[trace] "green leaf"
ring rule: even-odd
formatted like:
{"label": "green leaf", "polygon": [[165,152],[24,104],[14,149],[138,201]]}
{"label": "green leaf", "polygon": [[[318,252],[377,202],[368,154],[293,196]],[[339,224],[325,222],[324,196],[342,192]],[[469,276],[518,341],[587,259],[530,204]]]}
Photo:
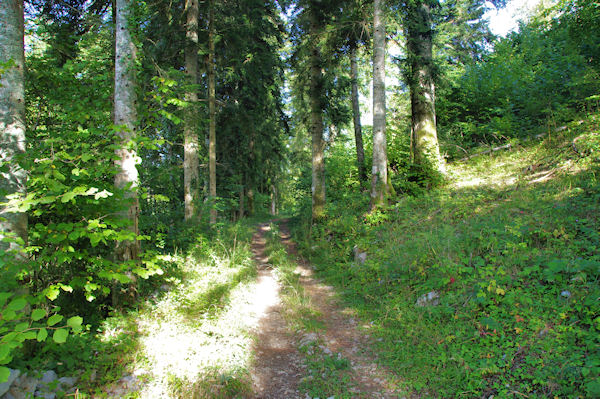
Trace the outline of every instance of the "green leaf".
{"label": "green leaf", "polygon": [[6,359],[10,356],[10,349],[8,345],[0,345],[0,364],[7,364],[2,361]]}
{"label": "green leaf", "polygon": [[64,203],[68,202],[74,198],[77,194],[72,191],[70,191],[62,195],[61,202]]}
{"label": "green leaf", "polygon": [[0,383],[2,383],[7,382],[10,376],[10,369],[9,369],[6,367],[0,366]]}
{"label": "green leaf", "polygon": [[67,339],[69,333],[67,329],[59,329],[54,332],[53,337],[54,342],[61,344],[61,343],[65,343]]}
{"label": "green leaf", "polygon": [[82,324],[83,320],[82,317],[76,316],[72,317],[67,320],[67,325],[72,328],[73,332],[77,333],[81,332],[82,328]]}
{"label": "green leaf", "polygon": [[38,342],[42,342],[45,341],[48,335],[48,333],[46,329],[45,328],[41,328],[38,332],[37,334],[37,338],[36,338]]}
{"label": "green leaf", "polygon": [[24,309],[27,304],[27,301],[23,298],[18,298],[13,300],[7,305],[7,309],[13,311],[20,311]]}
{"label": "green leaf", "polygon": [[23,298],[18,298],[13,300],[9,303],[7,307],[9,310],[18,311],[22,310],[27,305],[27,301]]}
{"label": "green leaf", "polygon": [[45,317],[46,315],[46,311],[42,309],[34,309],[31,314],[31,319],[34,321],[38,321]]}
{"label": "green leaf", "polygon": [[59,314],[53,314],[47,321],[47,325],[49,326],[53,326],[63,320],[63,316]]}
{"label": "green leaf", "polygon": [[44,291],[44,295],[49,299],[52,301],[54,301],[58,296],[60,292],[58,287],[56,286],[49,286],[51,287],[47,287]]}
{"label": "green leaf", "polygon": [[37,335],[36,331],[28,331],[23,334],[24,339],[29,340],[31,340],[36,339]]}
{"label": "green leaf", "polygon": [[27,322],[23,322],[18,324],[17,324],[14,329],[17,332],[22,332],[26,330],[29,326],[29,323]]}

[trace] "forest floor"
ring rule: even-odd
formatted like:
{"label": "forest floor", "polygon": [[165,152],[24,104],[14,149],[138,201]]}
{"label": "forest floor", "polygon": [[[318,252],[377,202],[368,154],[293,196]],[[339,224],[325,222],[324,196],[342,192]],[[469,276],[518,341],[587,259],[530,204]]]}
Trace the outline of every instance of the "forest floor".
{"label": "forest floor", "polygon": [[312,267],[298,256],[285,220],[244,226],[243,232],[210,243],[199,240],[186,255],[170,255],[164,260],[175,264],[182,274],[169,279],[146,304],[126,318],[104,327],[104,341],[120,347],[117,354],[109,356],[105,366],[91,370],[82,378],[89,381],[89,391],[82,386],[81,392],[88,391],[95,398],[259,398],[263,399],[360,398],[396,398],[404,396],[398,389],[399,377],[377,365],[377,356],[369,349],[373,343],[368,333],[370,325],[361,323],[353,312],[342,305],[335,291],[314,277]]}
{"label": "forest floor", "polygon": [[[309,264],[297,256],[295,245],[292,241],[285,221],[281,221],[279,236],[290,258],[290,264],[295,267],[292,273],[297,277],[293,292],[302,297],[301,306],[284,309],[286,300],[271,309],[261,323],[257,339],[255,366],[252,372],[256,398],[303,398],[321,394],[318,386],[325,385],[328,392],[337,385],[337,397],[391,398],[399,395],[395,388],[398,377],[378,366],[375,355],[369,350],[369,337],[359,330],[357,321],[350,310],[343,307],[336,298],[336,294],[332,287],[323,284],[313,276],[313,270]],[[252,241],[252,248],[260,269],[259,278],[273,279],[272,265],[267,254],[267,239],[264,234],[271,231],[274,226],[262,223]],[[302,386],[308,393],[300,394]],[[279,282],[277,289],[283,288]],[[284,278],[276,280],[290,281]],[[290,319],[296,320],[290,325]]]}

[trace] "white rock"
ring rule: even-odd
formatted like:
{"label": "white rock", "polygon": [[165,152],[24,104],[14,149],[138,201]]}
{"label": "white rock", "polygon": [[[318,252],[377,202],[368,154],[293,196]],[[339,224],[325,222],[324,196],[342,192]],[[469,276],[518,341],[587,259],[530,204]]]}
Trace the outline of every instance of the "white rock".
{"label": "white rock", "polygon": [[8,380],[0,385],[0,396],[3,395],[8,392],[10,388],[14,381],[18,378],[21,373],[20,370],[16,370],[10,369],[10,374]]}
{"label": "white rock", "polygon": [[362,265],[366,262],[367,256],[367,252],[363,251],[359,247],[355,245],[353,248],[354,260],[357,264]]}
{"label": "white rock", "polygon": [[440,301],[439,300],[440,296],[438,292],[434,291],[432,291],[428,293],[423,295],[419,298],[418,299],[416,303],[416,306],[422,307],[427,306],[435,306],[439,305]]}

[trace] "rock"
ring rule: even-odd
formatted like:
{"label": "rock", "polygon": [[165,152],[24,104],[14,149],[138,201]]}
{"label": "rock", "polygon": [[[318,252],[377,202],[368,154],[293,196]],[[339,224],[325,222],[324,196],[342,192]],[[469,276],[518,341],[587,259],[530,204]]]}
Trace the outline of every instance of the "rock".
{"label": "rock", "polygon": [[58,376],[55,371],[51,370],[49,370],[44,373],[40,382],[46,385],[49,385],[58,380]]}
{"label": "rock", "polygon": [[49,392],[37,391],[34,396],[35,398],[52,399],[56,399],[56,393],[52,392]]}
{"label": "rock", "polygon": [[571,292],[567,290],[563,290],[560,294],[562,297],[566,298],[570,298],[572,294],[571,293]]}
{"label": "rock", "polygon": [[62,377],[58,379],[58,381],[60,385],[63,390],[67,390],[71,388],[77,383],[78,379],[77,377]]}
{"label": "rock", "polygon": [[7,399],[11,398],[16,399],[22,399],[31,398],[34,394],[39,383],[39,380],[33,377],[31,377],[27,374],[23,374],[15,381],[9,391],[2,399]]}
{"label": "rock", "polygon": [[366,262],[367,256],[367,252],[364,251],[359,248],[356,244],[353,248],[354,260],[358,265],[362,265]]}
{"label": "rock", "polygon": [[435,306],[439,305],[440,301],[439,299],[440,297],[439,293],[435,291],[432,291],[428,293],[423,295],[419,298],[418,299],[416,303],[416,306],[420,307],[429,306]]}
{"label": "rock", "polygon": [[137,388],[138,384],[138,380],[135,376],[131,375],[128,375],[123,377],[119,380],[118,384],[124,388],[130,390]]}
{"label": "rock", "polygon": [[8,380],[0,385],[0,396],[3,395],[8,392],[11,386],[15,380],[19,377],[21,373],[20,370],[16,370],[10,369],[10,374]]}

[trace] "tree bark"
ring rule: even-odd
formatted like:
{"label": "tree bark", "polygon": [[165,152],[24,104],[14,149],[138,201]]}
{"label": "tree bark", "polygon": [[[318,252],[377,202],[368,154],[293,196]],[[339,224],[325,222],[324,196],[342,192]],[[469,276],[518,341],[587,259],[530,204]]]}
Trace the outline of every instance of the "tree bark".
{"label": "tree bark", "polygon": [[197,110],[196,105],[198,101],[197,87],[198,77],[198,19],[199,9],[197,0],[186,0],[187,19],[186,30],[185,63],[186,73],[188,77],[189,88],[186,94],[186,101],[188,104],[185,110],[184,145],[184,216],[185,220],[191,220],[195,215],[195,204],[197,203],[199,195],[199,169],[198,138],[197,131],[198,125]]}
{"label": "tree bark", "polygon": [[321,56],[318,44],[318,38],[320,29],[315,10],[310,10],[310,37],[311,43],[310,66],[311,70],[310,93],[311,115],[312,158],[312,220],[316,221],[324,217],[326,196],[324,151],[323,136],[323,119],[322,115],[323,107],[321,98],[322,92],[323,79],[321,65]]}
{"label": "tree bark", "polygon": [[[126,190],[127,207],[121,212],[120,216],[130,221],[130,230],[137,235],[139,231],[138,223],[139,207],[139,201],[137,196],[138,178],[138,172],[136,166],[140,161],[132,141],[136,138],[136,124],[137,120],[135,82],[135,67],[136,51],[132,38],[128,21],[130,17],[130,0],[117,0],[116,19],[115,74],[114,103],[114,122],[118,127],[117,135],[119,139],[116,164],[118,169],[115,179],[115,187]],[[117,258],[122,261],[136,260],[139,252],[139,240],[118,242],[116,250]]]}
{"label": "tree bark", "polygon": [[208,6],[209,8],[209,30],[208,34],[209,50],[207,70],[208,74],[209,120],[209,191],[210,213],[209,223],[213,226],[216,222],[217,217],[216,200],[217,193],[216,190],[216,94],[215,71],[216,67],[215,54],[215,23],[214,0],[209,0]]}
{"label": "tree bark", "polygon": [[373,49],[373,160],[371,190],[371,209],[387,204],[389,193],[387,170],[386,116],[385,70],[385,44],[386,38],[385,33],[386,29],[384,11],[384,0],[374,0],[374,26]]}
{"label": "tree bark", "polygon": [[433,33],[430,3],[426,0],[419,0],[408,10],[407,45],[410,71],[409,76],[409,82],[411,102],[411,146],[413,162],[419,165],[426,170],[444,174],[445,170],[444,162],[440,155],[439,145],[437,137],[435,106],[435,90],[433,72],[433,62],[432,51]]}
{"label": "tree bark", "polygon": [[271,196],[270,194],[271,200],[271,215],[273,215],[273,216],[277,214],[277,190],[275,185],[273,183],[271,186]]}
{"label": "tree bark", "polygon": [[[24,55],[24,23],[23,0],[0,0],[0,63],[12,61],[13,65],[6,70],[0,77],[0,142],[0,165],[5,165],[7,170],[0,172],[0,203],[6,202],[7,198],[1,194],[25,196],[27,176],[26,172],[19,164],[19,158],[26,150],[25,124]],[[12,235],[23,240],[22,245],[27,243],[27,215],[23,213],[16,213],[8,212],[6,208],[0,205],[0,252],[11,250],[18,250],[21,245],[16,242],[7,243],[1,241],[5,236]]]}
{"label": "tree bark", "polygon": [[364,160],[364,149],[363,144],[361,120],[359,101],[358,84],[358,67],[356,49],[353,47],[350,54],[351,62],[351,91],[355,140],[356,151],[357,155],[357,161],[359,176],[359,181],[362,183],[366,182],[366,172]]}

